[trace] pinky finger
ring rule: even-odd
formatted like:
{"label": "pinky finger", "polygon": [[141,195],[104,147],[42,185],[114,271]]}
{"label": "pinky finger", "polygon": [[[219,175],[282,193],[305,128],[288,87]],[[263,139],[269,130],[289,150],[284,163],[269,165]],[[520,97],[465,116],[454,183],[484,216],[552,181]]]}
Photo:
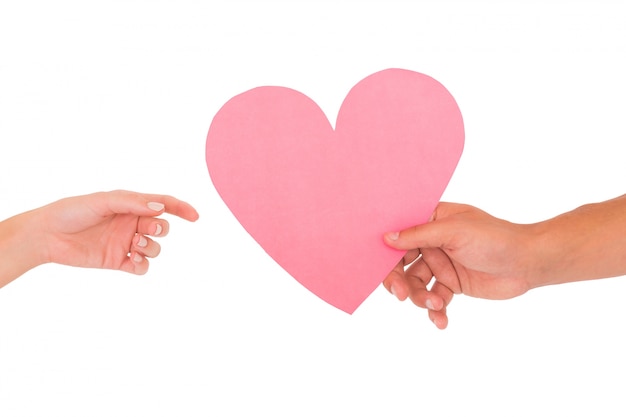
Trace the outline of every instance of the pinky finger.
{"label": "pinky finger", "polygon": [[437,294],[443,301],[443,307],[437,310],[429,310],[429,317],[436,327],[440,329],[444,329],[448,326],[447,307],[451,302],[454,295],[453,291],[444,285],[439,281],[435,281],[431,289],[431,292]]}
{"label": "pinky finger", "polygon": [[445,308],[443,309],[438,311],[430,310],[428,311],[429,317],[430,320],[434,323],[437,328],[442,330],[446,328],[448,324],[448,318],[446,313],[446,309]]}
{"label": "pinky finger", "polygon": [[149,262],[146,257],[141,254],[137,252],[133,251],[129,255],[124,261],[120,267],[122,271],[137,275],[143,275],[147,273],[149,266]]}

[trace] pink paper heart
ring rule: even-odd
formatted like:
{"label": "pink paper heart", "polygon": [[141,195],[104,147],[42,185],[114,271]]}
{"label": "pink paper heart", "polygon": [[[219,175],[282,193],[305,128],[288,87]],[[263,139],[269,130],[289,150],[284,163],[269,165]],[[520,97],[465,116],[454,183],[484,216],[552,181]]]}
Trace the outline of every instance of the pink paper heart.
{"label": "pink paper heart", "polygon": [[383,233],[426,222],[437,204],[454,171],[463,149],[464,131],[460,110],[450,93],[433,78],[416,72],[399,69],[388,69],[368,76],[352,88],[341,106],[334,131],[321,109],[308,97],[292,89],[268,86],[251,89],[229,100],[214,117],[208,133],[206,148],[206,160],[211,178],[219,194],[240,223],[274,260],[306,288],[327,302],[351,314],[384,279],[404,254],[386,247],[382,239]]}

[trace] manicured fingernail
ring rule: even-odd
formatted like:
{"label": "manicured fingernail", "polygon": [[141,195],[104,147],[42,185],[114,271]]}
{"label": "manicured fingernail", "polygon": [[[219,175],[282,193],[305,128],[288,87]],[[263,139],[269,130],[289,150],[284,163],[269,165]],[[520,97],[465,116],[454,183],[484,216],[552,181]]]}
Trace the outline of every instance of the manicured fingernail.
{"label": "manicured fingernail", "polygon": [[394,241],[398,240],[399,236],[399,232],[391,232],[386,234],[389,240]]}
{"label": "manicured fingernail", "polygon": [[137,253],[135,253],[133,257],[133,261],[136,263],[138,263],[142,262],[143,258],[142,256]]}
{"label": "manicured fingernail", "polygon": [[162,227],[161,225],[157,223],[155,227],[154,237],[155,236],[159,236],[162,232]]}
{"label": "manicured fingernail", "polygon": [[427,299],[425,303],[427,309],[432,310],[434,310],[434,306],[431,300],[429,299]]}
{"label": "manicured fingernail", "polygon": [[138,239],[137,246],[140,247],[144,248],[146,247],[148,242],[146,238],[143,236],[139,236],[139,241]]}
{"label": "manicured fingernail", "polygon": [[159,211],[163,210],[164,206],[164,204],[163,203],[155,202],[149,202],[147,205],[150,209],[155,211]]}

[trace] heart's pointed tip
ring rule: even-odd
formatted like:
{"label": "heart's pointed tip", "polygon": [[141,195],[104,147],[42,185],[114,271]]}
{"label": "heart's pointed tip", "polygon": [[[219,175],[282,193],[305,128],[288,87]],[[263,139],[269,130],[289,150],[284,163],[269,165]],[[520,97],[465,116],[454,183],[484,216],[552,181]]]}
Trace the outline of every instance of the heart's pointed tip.
{"label": "heart's pointed tip", "polygon": [[353,305],[355,304],[345,305],[346,304],[341,305],[335,304],[330,304],[332,305],[338,309],[348,314],[349,315],[353,315],[353,314],[358,308],[361,304],[361,302],[357,303],[359,304]]}

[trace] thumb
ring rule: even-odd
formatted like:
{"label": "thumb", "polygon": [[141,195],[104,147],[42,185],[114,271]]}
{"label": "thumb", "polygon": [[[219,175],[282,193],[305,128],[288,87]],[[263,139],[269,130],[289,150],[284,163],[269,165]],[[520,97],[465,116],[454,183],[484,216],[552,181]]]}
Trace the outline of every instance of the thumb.
{"label": "thumb", "polygon": [[430,248],[441,247],[445,245],[449,238],[446,234],[447,227],[439,222],[431,222],[411,227],[400,232],[389,232],[384,235],[384,240],[387,245],[398,250],[405,250]]}
{"label": "thumb", "polygon": [[384,235],[384,240],[387,245],[393,248],[401,250],[408,250],[420,248],[433,248],[446,246],[452,239],[455,233],[455,228],[451,221],[444,221],[449,217],[467,211],[469,206],[451,203],[440,203],[433,213],[429,222],[411,227],[399,232],[389,232]]}

